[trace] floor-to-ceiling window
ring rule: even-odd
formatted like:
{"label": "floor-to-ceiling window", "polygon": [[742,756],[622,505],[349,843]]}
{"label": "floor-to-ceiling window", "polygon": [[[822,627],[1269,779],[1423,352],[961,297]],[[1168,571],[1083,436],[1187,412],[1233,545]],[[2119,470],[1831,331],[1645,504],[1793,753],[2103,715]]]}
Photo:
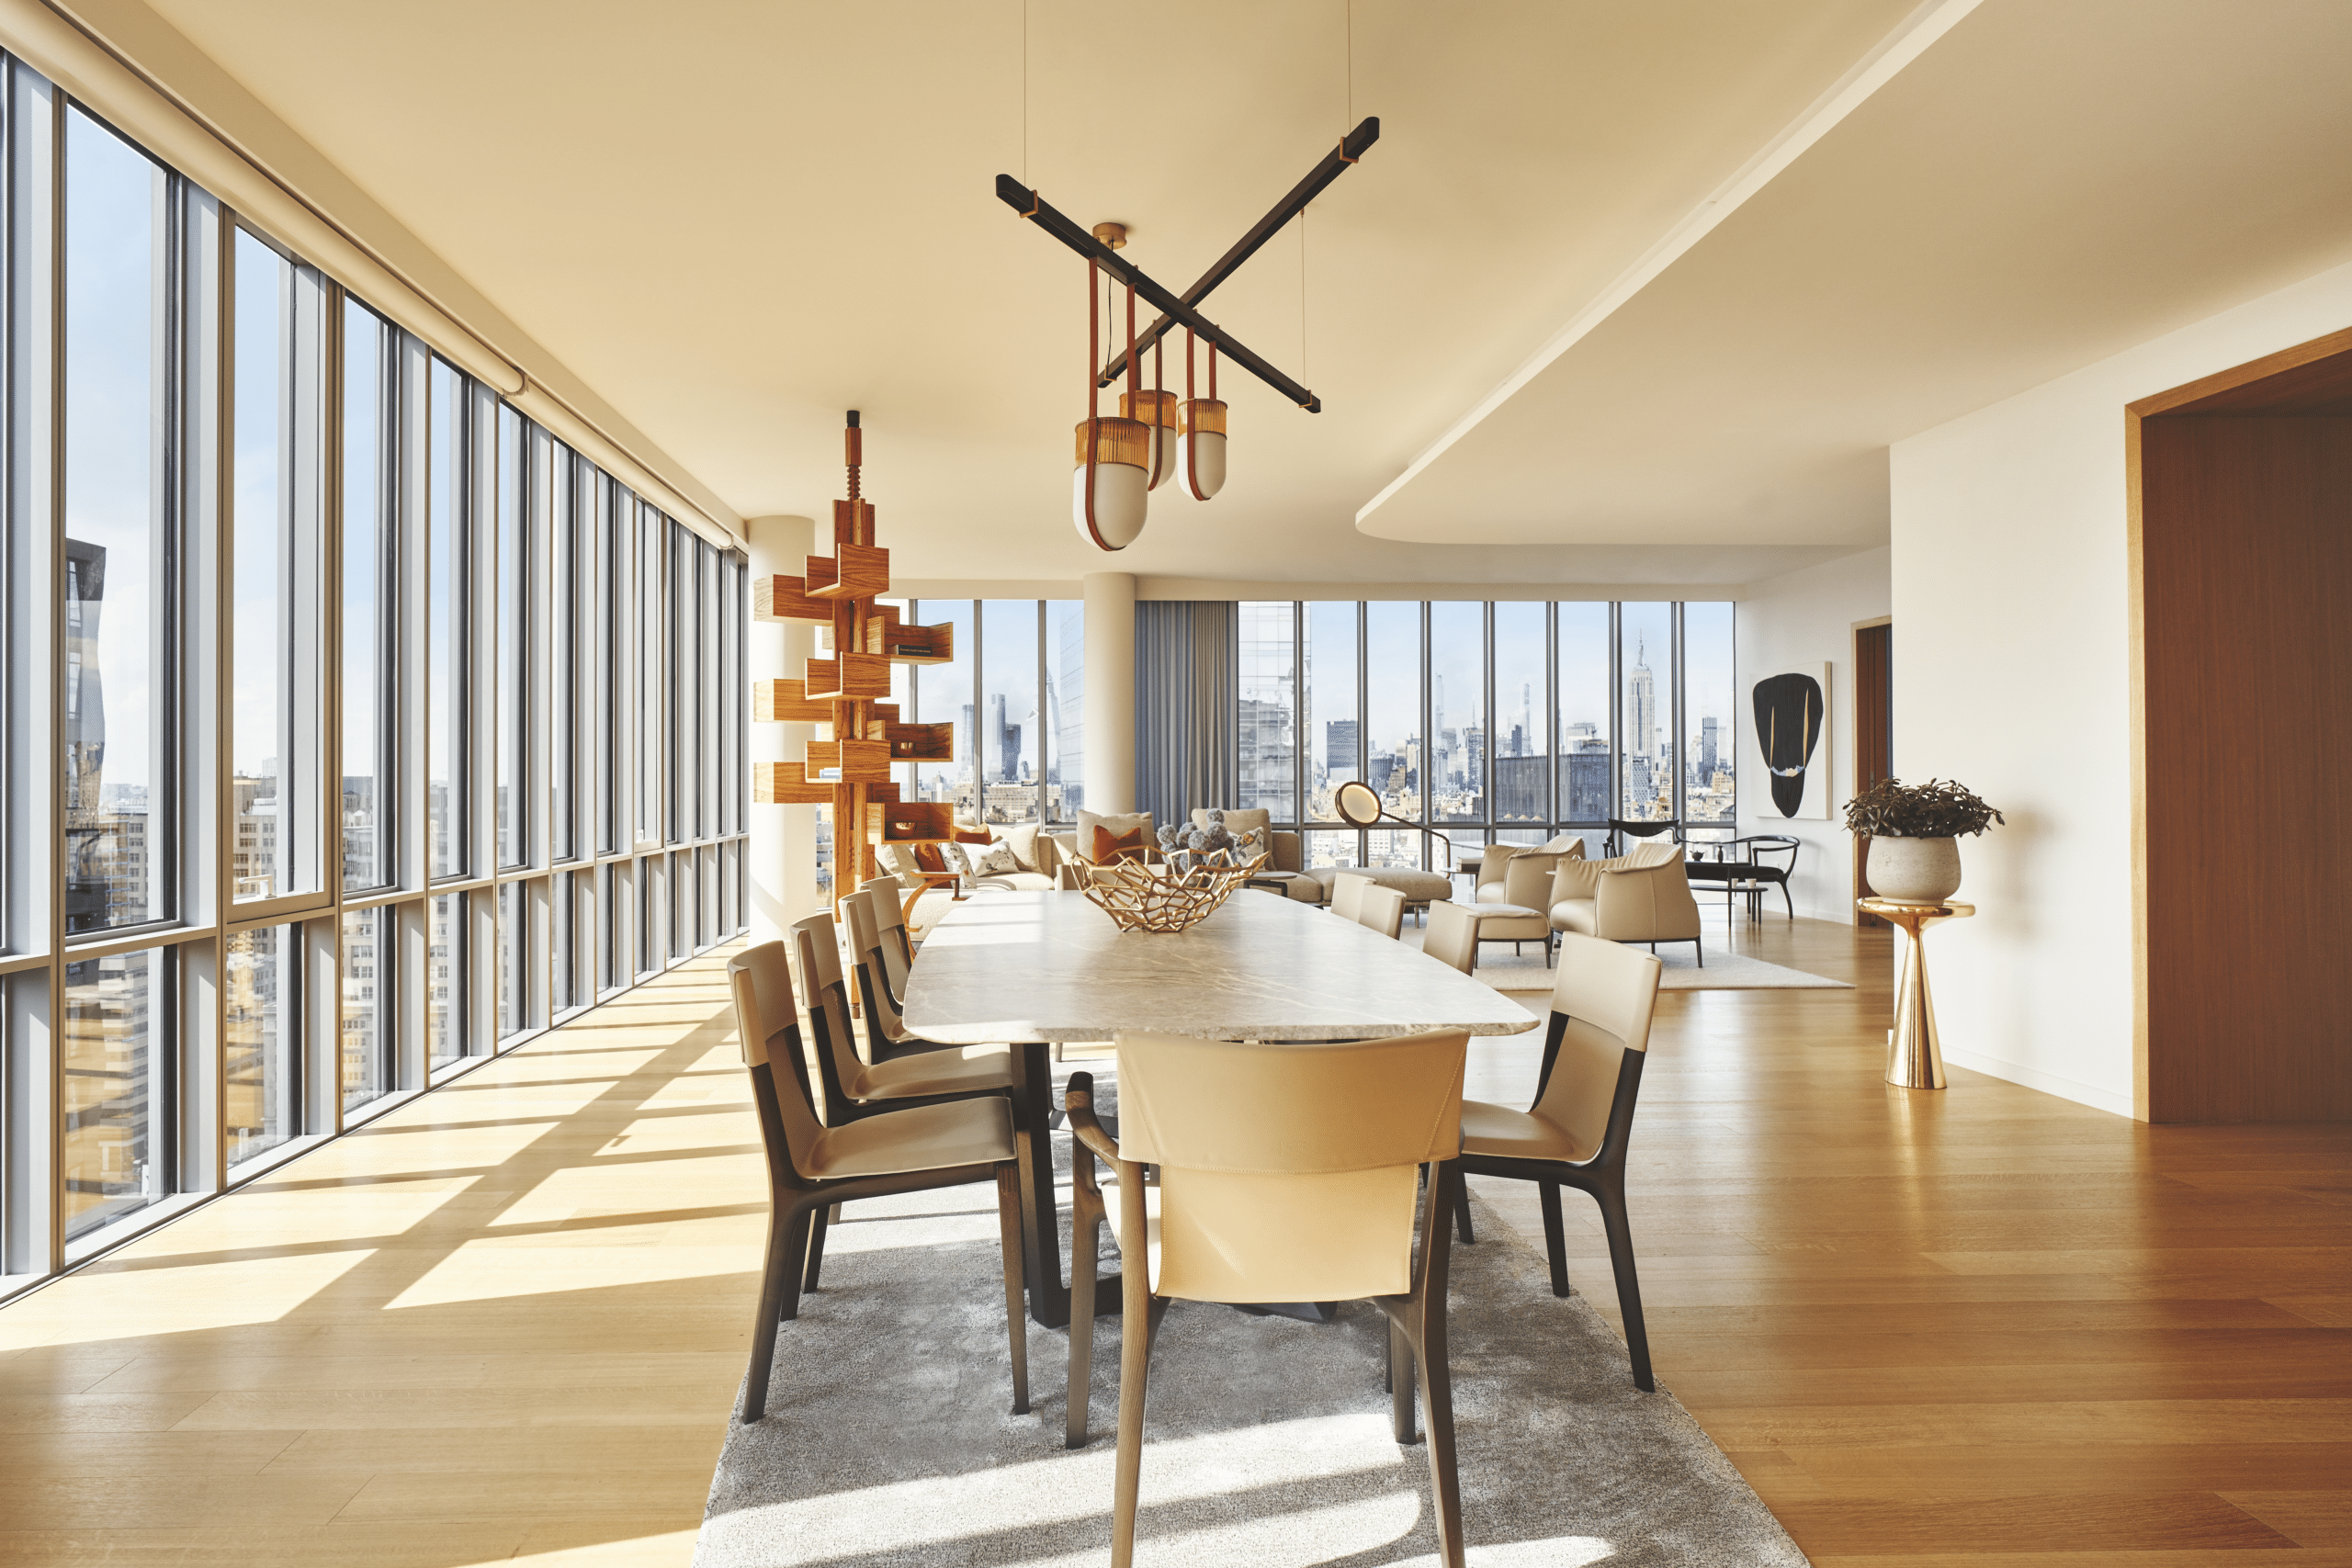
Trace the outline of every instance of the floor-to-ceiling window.
{"label": "floor-to-ceiling window", "polygon": [[742,927],[744,559],[730,545],[643,502],[446,355],[77,106],[34,71],[0,56],[0,289],[6,300],[0,545],[0,1297],[176,1212]]}
{"label": "floor-to-ceiling window", "polygon": [[1445,849],[1415,828],[1337,828],[1336,788],[1359,776],[1378,791],[1386,812],[1437,830],[1459,851],[1488,842],[1537,842],[1562,831],[1582,831],[1598,854],[1611,819],[1676,820],[1688,839],[1728,838],[1734,830],[1734,606],[1728,603],[1346,601],[1242,603],[1236,644],[1238,799],[1305,829],[1308,864],[1444,865]]}
{"label": "floor-to-ceiling window", "polygon": [[1083,604],[1077,601],[1001,600],[910,600],[901,610],[909,624],[953,626],[953,658],[913,666],[912,681],[893,688],[906,723],[953,726],[953,761],[900,764],[905,798],[953,802],[959,818],[998,825],[1070,822],[1083,804]]}

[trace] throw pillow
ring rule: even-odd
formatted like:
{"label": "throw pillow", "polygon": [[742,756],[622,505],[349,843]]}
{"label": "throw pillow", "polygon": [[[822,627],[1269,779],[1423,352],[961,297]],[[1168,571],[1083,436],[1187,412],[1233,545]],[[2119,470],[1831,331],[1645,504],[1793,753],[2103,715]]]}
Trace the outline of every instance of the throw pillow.
{"label": "throw pillow", "polygon": [[1143,861],[1147,855],[1144,829],[1139,825],[1126,833],[1114,833],[1112,829],[1098,823],[1092,832],[1088,859],[1097,864],[1109,864],[1130,859]]}
{"label": "throw pillow", "polygon": [[1158,845],[1150,813],[1099,814],[1082,809],[1078,812],[1076,843],[1081,856],[1091,852],[1097,829],[1107,829],[1115,836],[1122,837],[1138,829],[1142,831],[1148,852],[1137,859],[1150,859],[1150,848]]}
{"label": "throw pillow", "polygon": [[1232,818],[1237,814],[1228,812],[1227,819],[1233,837],[1232,853],[1234,864],[1245,864],[1260,856],[1269,854],[1272,849],[1272,833],[1270,828],[1263,826],[1253,827],[1245,831],[1231,828]]}
{"label": "throw pillow", "polygon": [[[1221,812],[1222,824],[1238,841],[1246,831],[1254,829],[1271,829],[1271,811],[1264,808],[1239,809],[1227,807]],[[1207,828],[1210,820],[1207,808],[1196,808],[1192,814],[1193,824],[1197,828]]]}
{"label": "throw pillow", "polygon": [[966,875],[971,874],[972,866],[970,858],[963,845],[950,841],[939,846],[943,860],[947,870],[959,875]]}
{"label": "throw pillow", "polygon": [[914,858],[917,865],[924,873],[944,874],[947,868],[939,844],[925,842],[913,846]]}
{"label": "throw pillow", "polygon": [[907,845],[901,843],[887,842],[877,847],[876,855],[881,864],[906,887],[921,886],[921,877],[915,858]]}
{"label": "throw pillow", "polygon": [[974,861],[973,867],[976,874],[982,876],[1015,874],[1023,869],[1010,844],[1001,842],[988,846]]}
{"label": "throw pillow", "polygon": [[1041,871],[1037,849],[1038,823],[1002,827],[1001,843],[1010,850],[1016,863],[1016,869],[1027,872]]}

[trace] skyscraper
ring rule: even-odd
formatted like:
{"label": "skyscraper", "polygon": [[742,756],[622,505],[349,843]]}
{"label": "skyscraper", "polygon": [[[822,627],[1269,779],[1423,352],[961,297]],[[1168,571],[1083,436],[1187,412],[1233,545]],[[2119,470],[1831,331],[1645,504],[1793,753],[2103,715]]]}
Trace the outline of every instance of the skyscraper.
{"label": "skyscraper", "polygon": [[1632,754],[1654,764],[1658,758],[1655,678],[1645,660],[1645,639],[1637,641],[1636,661],[1628,678],[1628,721],[1631,732]]}

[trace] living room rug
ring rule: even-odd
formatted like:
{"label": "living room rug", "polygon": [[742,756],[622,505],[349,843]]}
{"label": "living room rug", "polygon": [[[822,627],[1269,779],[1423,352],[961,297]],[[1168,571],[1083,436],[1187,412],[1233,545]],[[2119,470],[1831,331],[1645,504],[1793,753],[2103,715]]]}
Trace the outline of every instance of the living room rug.
{"label": "living room rug", "polygon": [[[1098,1319],[1089,1447],[1063,1448],[1068,1337],[1030,1327],[1032,1413],[1012,1416],[991,1188],[976,1187],[854,1204],[831,1232],[822,1287],[781,1330],[769,1408],[762,1422],[729,1427],[695,1551],[697,1568],[1099,1563],[1108,1560],[1121,1327],[1116,1314]],[[1478,1245],[1455,1248],[1450,1306],[1459,1465],[1470,1562],[1494,1568],[1547,1565],[1799,1565],[1806,1561],[1733,1466],[1666,1389],[1645,1395],[1633,1386],[1623,1342],[1581,1298],[1553,1299],[1542,1255],[1477,1204]],[[1347,1303],[1329,1325],[1178,1302],[1155,1346],[1136,1551],[1139,1564],[1434,1564],[1436,1545],[1426,1449],[1392,1441],[1382,1384],[1385,1319],[1366,1303]]]}
{"label": "living room rug", "polygon": [[[1830,989],[1853,987],[1849,983],[1745,956],[1711,942],[1706,944],[1703,967],[1697,961],[1689,943],[1659,944],[1657,954],[1662,962],[1661,990]],[[1506,943],[1487,943],[1474,977],[1504,992],[1552,991],[1557,971],[1547,964],[1539,944],[1530,942],[1522,953],[1513,953]],[[1408,923],[1402,939],[1417,948],[1421,944],[1422,931]]]}

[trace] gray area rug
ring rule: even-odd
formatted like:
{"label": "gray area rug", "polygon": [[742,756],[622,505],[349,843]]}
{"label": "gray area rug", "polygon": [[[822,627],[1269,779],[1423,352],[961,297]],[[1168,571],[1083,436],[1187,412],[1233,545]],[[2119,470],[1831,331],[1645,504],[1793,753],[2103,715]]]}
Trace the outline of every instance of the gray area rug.
{"label": "gray area rug", "polygon": [[[1849,983],[1741,955],[1719,945],[1712,930],[1706,935],[1703,966],[1688,942],[1660,943],[1656,952],[1662,964],[1661,990],[1823,989],[1853,988]],[[1507,942],[1485,943],[1474,978],[1508,993],[1552,990],[1557,971],[1548,966],[1539,943],[1530,942],[1516,954]],[[1408,923],[1401,936],[1408,944],[1419,948],[1423,934]]]}
{"label": "gray area rug", "polygon": [[[991,1189],[976,1187],[852,1205],[830,1241],[822,1287],[781,1332],[767,1417],[729,1431],[695,1557],[698,1568],[1100,1563],[1108,1558],[1120,1329],[1116,1315],[1098,1320],[1089,1448],[1062,1447],[1068,1336],[1030,1328],[1032,1413],[1012,1416]],[[1634,1390],[1622,1340],[1580,1298],[1553,1299],[1542,1257],[1481,1207],[1478,1245],[1455,1248],[1451,1317],[1460,1473],[1471,1562],[1495,1568],[1548,1565],[1802,1565],[1806,1561],[1730,1463],[1668,1393]],[[1436,1562],[1426,1448],[1392,1441],[1381,1379],[1385,1321],[1374,1307],[1349,1303],[1332,1325],[1249,1315],[1222,1306],[1176,1303],[1155,1346],[1136,1557],[1140,1564],[1345,1565]]]}

